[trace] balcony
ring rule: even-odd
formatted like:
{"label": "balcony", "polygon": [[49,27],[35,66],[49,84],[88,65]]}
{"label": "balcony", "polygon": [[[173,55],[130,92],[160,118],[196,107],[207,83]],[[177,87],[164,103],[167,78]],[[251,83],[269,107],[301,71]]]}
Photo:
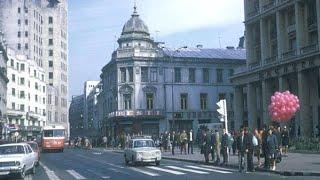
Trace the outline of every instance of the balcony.
{"label": "balcony", "polygon": [[273,0],[272,1],[262,6],[262,11],[266,11],[274,7],[275,7],[276,3],[276,2],[277,1]]}
{"label": "balcony", "polygon": [[297,50],[295,49],[291,49],[293,50],[290,50],[282,54],[282,56],[283,60],[287,60],[296,56],[297,54]]}
{"label": "balcony", "polygon": [[289,33],[287,34],[292,33],[296,31],[295,24],[292,24],[287,27],[287,33]]}
{"label": "balcony", "polygon": [[291,1],[292,0],[278,0],[278,4],[283,4]]}
{"label": "balcony", "polygon": [[261,61],[255,61],[249,64],[250,70],[258,69],[261,65]]}
{"label": "balcony", "polygon": [[308,17],[307,20],[308,29],[309,31],[313,31],[317,30],[317,18],[315,17]]}
{"label": "balcony", "polygon": [[277,56],[272,56],[270,57],[265,59],[265,64],[270,64],[276,62],[277,58]]}
{"label": "balcony", "polygon": [[122,110],[118,111],[112,112],[108,114],[108,118],[121,117],[164,117],[164,111],[162,110]]}
{"label": "balcony", "polygon": [[255,7],[254,10],[253,10],[247,14],[248,17],[252,17],[258,15],[259,13],[259,7]]}
{"label": "balcony", "polygon": [[308,45],[304,47],[301,48],[300,51],[301,54],[308,54],[316,52],[320,51],[319,50],[319,48],[317,43],[309,45]]}

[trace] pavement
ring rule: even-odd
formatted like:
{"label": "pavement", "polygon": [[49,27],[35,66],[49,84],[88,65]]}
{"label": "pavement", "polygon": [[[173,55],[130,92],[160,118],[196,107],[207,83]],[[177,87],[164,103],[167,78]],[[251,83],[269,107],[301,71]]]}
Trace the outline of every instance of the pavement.
{"label": "pavement", "polygon": [[[197,163],[163,159],[160,166],[156,166],[151,164],[135,166],[130,165],[126,166],[124,163],[123,154],[119,151],[96,149],[89,150],[79,149],[65,149],[64,153],[42,153],[40,165],[35,175],[28,174],[25,179],[40,180],[77,180],[86,179],[91,180],[102,179],[125,180],[147,180],[151,179],[162,180],[166,179],[179,180],[208,180],[213,178],[218,179],[230,180],[234,179],[245,180],[253,180],[257,179],[262,180],[276,180],[280,179],[301,180],[308,180],[319,179],[319,177],[287,177],[263,172],[247,173],[240,173],[234,169],[226,167],[217,167],[209,165],[205,165]],[[4,180],[13,179],[15,177],[3,177]]]}

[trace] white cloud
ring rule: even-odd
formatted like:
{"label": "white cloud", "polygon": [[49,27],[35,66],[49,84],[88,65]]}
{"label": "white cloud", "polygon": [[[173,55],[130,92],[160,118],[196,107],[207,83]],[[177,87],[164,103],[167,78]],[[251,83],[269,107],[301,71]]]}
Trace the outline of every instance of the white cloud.
{"label": "white cloud", "polygon": [[174,33],[193,30],[208,27],[219,27],[242,22],[244,18],[243,17],[243,0],[142,0],[138,2],[138,10],[141,15],[141,17],[147,24],[152,34],[156,31],[160,31],[159,35],[161,36],[168,35]]}

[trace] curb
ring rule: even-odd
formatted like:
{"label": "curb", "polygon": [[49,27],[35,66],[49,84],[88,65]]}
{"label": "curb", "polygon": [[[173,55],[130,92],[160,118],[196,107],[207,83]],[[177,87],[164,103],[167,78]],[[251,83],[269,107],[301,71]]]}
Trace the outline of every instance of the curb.
{"label": "curb", "polygon": [[[288,171],[276,171],[268,170],[261,168],[256,168],[255,170],[258,172],[266,172],[280,175],[285,176],[320,176],[320,172],[306,172]],[[208,165],[209,164],[215,166],[215,164],[211,162],[207,163],[203,162],[205,161],[193,160],[187,159],[183,159],[168,157],[162,157],[162,159],[173,160],[185,162],[188,162],[200,164],[204,164]],[[226,167],[234,169],[238,169],[238,166],[236,165],[227,165],[222,167]],[[219,167],[221,166],[217,166],[215,167]]]}

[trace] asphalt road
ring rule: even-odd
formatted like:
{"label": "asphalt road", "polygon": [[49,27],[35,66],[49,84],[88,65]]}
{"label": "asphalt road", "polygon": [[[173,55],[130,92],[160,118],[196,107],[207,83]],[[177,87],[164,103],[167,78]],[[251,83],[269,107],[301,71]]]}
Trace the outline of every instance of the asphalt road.
{"label": "asphalt road", "polygon": [[[220,180],[230,180],[234,179],[241,180],[274,180],[281,179],[296,180],[305,179],[307,180],[320,179],[319,177],[287,177],[265,173],[239,173],[235,170],[202,165],[177,161],[166,160],[162,160],[160,166],[149,165],[145,166],[125,166],[122,154],[107,151],[72,149],[67,149],[62,153],[42,153],[41,162],[35,175],[28,174],[25,179],[40,180],[62,180],[85,179],[91,180],[102,179],[125,180],[137,180],[152,179],[165,180],[169,179],[180,180],[210,180],[215,179]],[[13,177],[3,177],[2,179],[16,179]]]}

